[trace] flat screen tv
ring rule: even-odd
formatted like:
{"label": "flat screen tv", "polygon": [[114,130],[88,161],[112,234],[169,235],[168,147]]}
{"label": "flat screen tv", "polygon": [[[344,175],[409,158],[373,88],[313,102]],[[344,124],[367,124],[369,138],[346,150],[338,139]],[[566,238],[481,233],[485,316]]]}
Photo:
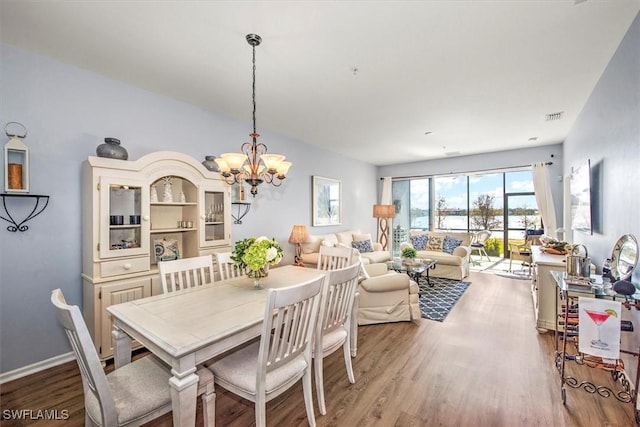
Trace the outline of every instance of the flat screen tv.
{"label": "flat screen tv", "polygon": [[592,209],[590,161],[588,159],[585,163],[573,168],[570,177],[570,201],[571,229],[579,231],[592,233]]}

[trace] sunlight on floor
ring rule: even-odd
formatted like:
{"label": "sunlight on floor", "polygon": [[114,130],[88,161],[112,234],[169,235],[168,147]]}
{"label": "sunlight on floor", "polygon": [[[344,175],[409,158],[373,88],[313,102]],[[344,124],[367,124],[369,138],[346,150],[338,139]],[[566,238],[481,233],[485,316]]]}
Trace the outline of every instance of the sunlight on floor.
{"label": "sunlight on floor", "polygon": [[[470,271],[501,272],[509,272],[510,270],[509,265],[511,260],[500,257],[490,256],[488,261],[485,257],[480,257],[475,254],[471,256]],[[529,266],[521,261],[513,261],[512,266],[512,272],[520,275],[529,276]]]}

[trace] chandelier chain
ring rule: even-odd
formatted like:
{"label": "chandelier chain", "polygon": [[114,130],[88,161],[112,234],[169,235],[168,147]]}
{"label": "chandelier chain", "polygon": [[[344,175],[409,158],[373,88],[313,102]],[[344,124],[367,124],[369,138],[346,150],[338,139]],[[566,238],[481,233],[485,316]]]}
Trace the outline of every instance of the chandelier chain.
{"label": "chandelier chain", "polygon": [[255,44],[252,44],[253,52],[253,56],[252,60],[253,64],[252,73],[252,93],[253,115],[252,113],[253,121],[253,133],[256,134],[256,77],[256,53]]}

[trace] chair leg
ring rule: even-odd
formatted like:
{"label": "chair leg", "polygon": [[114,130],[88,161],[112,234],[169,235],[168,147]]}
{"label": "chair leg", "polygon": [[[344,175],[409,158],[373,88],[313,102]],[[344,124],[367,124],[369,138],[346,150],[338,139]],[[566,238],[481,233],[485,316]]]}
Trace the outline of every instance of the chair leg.
{"label": "chair leg", "polygon": [[350,384],[354,384],[355,383],[355,379],[350,355],[350,350],[349,337],[347,337],[343,346],[343,350],[344,354],[345,364]]}
{"label": "chair leg", "polygon": [[255,409],[256,427],[266,427],[266,397],[263,392],[259,394],[261,395],[256,395],[255,405]]}
{"label": "chair leg", "polygon": [[321,415],[326,415],[326,407],[324,395],[323,380],[323,359],[322,354],[318,354],[313,359],[314,368],[315,374],[315,378],[317,394],[318,405],[319,411]]}
{"label": "chair leg", "polygon": [[509,261],[509,270],[510,272],[514,271],[512,269],[512,260],[513,260],[512,256],[510,256]]}
{"label": "chair leg", "polygon": [[308,367],[302,379],[303,390],[306,410],[308,420],[310,427],[314,427],[316,426],[312,393],[312,373],[310,367]]}

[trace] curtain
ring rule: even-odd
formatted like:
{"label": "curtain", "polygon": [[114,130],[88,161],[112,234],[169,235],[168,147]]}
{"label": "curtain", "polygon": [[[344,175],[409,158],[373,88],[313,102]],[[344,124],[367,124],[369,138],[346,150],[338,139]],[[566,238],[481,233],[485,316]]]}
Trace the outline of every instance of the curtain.
{"label": "curtain", "polygon": [[551,190],[548,168],[544,163],[534,163],[532,167],[533,182],[536,201],[544,224],[545,234],[555,238],[557,226],[556,219],[556,213]]}
{"label": "curtain", "polygon": [[384,177],[383,180],[383,184],[381,198],[381,204],[385,204],[389,205],[392,204],[392,177]]}

